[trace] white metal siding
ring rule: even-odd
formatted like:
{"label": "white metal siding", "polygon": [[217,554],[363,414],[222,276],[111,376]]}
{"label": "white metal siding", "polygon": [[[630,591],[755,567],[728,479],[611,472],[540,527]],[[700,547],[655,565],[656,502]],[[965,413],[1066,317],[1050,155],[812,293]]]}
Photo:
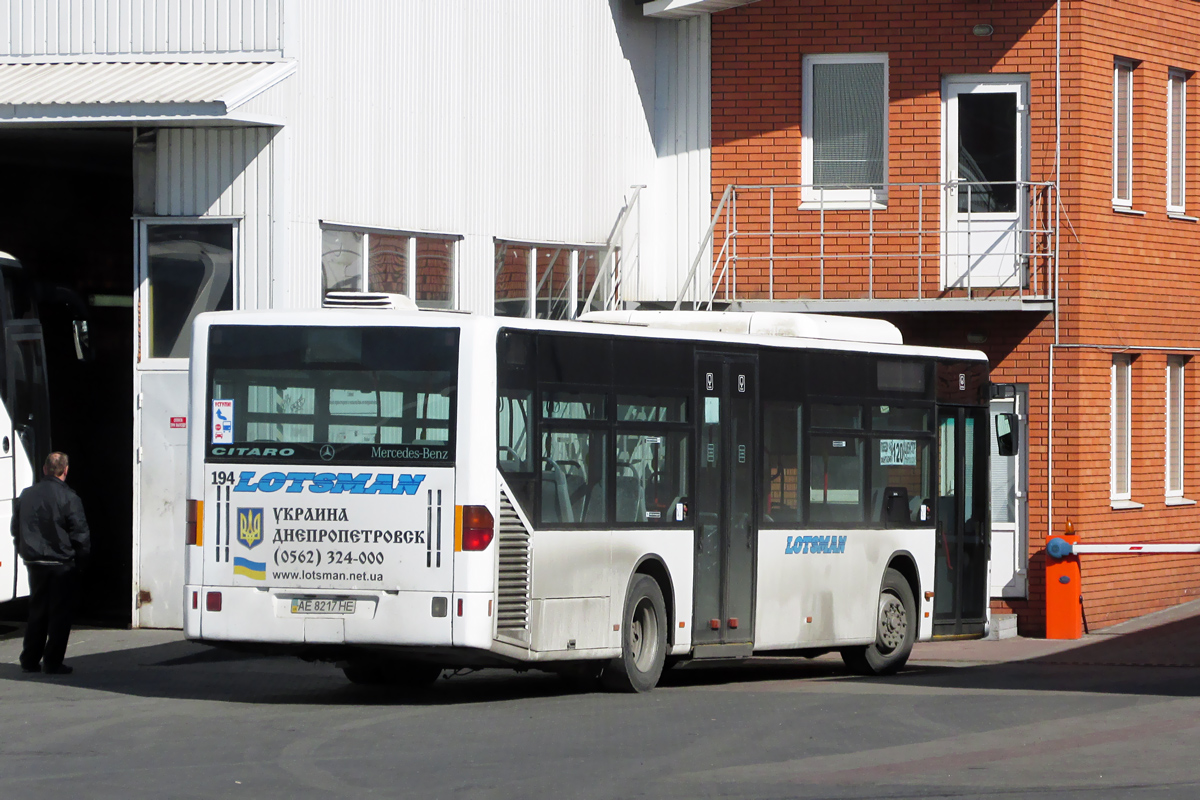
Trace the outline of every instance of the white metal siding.
{"label": "white metal siding", "polygon": [[19,57],[85,55],[183,54],[281,51],[283,0],[6,0],[0,13],[0,57]]}
{"label": "white metal siding", "polygon": [[[286,267],[290,284],[277,297],[281,305],[312,306],[318,304],[320,243],[318,220],[461,235],[459,301],[464,308],[490,312],[494,280],[492,237],[532,241],[605,242],[633,184],[644,184],[642,222],[643,270],[666,270],[655,292],[674,297],[675,274],[684,271],[708,218],[708,19],[679,22],[644,19],[637,4],[602,0],[510,0],[504,3],[440,0],[436,3],[400,3],[370,0],[348,4],[312,0],[289,7],[289,55],[297,58],[296,90],[299,101],[288,116],[292,157],[291,261]],[[658,77],[664,47],[675,78]],[[677,92],[683,92],[684,112],[675,112]]]}
{"label": "white metal siding", "polygon": [[710,16],[703,15],[660,27],[657,51],[655,133],[659,156],[655,178],[660,191],[653,193],[647,218],[654,220],[657,236],[649,237],[642,255],[643,262],[636,299],[674,300],[685,281],[702,236],[710,223],[712,210],[711,177],[711,52]]}
{"label": "white metal siding", "polygon": [[223,216],[240,218],[240,307],[250,309],[270,307],[273,195],[273,141],[279,129],[264,127],[240,128],[182,128],[160,129],[157,135],[155,213],[161,216]]}

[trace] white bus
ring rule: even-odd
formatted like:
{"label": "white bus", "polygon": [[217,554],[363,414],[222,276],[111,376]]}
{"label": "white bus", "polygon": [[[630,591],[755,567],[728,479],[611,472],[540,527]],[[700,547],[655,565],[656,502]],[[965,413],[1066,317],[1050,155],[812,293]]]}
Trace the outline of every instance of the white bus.
{"label": "white bus", "polygon": [[655,685],[664,666],[680,660],[840,651],[848,667],[863,674],[891,673],[903,666],[915,639],[984,636],[988,607],[987,362],[980,352],[904,346],[890,323],[806,315],[636,312],[591,315],[590,321],[549,322],[421,311],[329,310],[205,313],[196,318],[191,367],[190,428],[184,630],[192,640],[338,662],[352,682],[412,684],[433,679],[445,668],[510,665],[600,676],[612,688],[645,692]]}
{"label": "white bus", "polygon": [[[43,333],[38,317],[34,288],[19,260],[7,253],[0,251],[0,522],[5,527],[0,535],[0,603],[27,596],[29,592],[28,578],[8,532],[15,498],[34,481],[50,448],[50,412]],[[84,358],[82,348],[86,348],[86,323],[78,319],[75,330],[77,352]]]}

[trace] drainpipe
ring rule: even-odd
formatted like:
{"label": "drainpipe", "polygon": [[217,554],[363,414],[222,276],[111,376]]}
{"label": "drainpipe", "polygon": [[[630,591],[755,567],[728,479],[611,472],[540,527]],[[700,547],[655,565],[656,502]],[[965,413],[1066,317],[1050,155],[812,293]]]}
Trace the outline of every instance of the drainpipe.
{"label": "drainpipe", "polygon": [[1061,133],[1062,117],[1061,94],[1061,10],[1062,0],[1056,0],[1055,7],[1055,144],[1054,167],[1055,200],[1054,207],[1054,298],[1053,302],[1054,336],[1048,355],[1048,377],[1047,500],[1047,541],[1054,536],[1053,505],[1053,474],[1054,349],[1060,345],[1059,306],[1061,302],[1059,283],[1059,249],[1061,213]]}

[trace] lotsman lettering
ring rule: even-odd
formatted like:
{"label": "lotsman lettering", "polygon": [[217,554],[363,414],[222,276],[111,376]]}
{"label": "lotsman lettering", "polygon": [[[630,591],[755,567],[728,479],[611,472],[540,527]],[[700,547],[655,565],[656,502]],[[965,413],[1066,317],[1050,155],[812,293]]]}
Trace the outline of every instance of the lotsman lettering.
{"label": "lotsman lettering", "polygon": [[253,471],[244,471],[239,474],[239,481],[232,491],[237,492],[255,492],[257,489],[257,485],[251,482],[256,473]]}
{"label": "lotsman lettering", "polygon": [[299,493],[303,491],[305,481],[315,479],[315,473],[295,472],[289,472],[286,477],[289,482],[286,491],[288,493]]}

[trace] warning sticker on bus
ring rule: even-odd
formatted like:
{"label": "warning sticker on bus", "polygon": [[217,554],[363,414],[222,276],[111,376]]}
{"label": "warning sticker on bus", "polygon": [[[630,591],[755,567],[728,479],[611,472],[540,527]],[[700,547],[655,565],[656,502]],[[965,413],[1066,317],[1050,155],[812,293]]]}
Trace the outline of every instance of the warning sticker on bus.
{"label": "warning sticker on bus", "polygon": [[879,443],[879,466],[916,466],[917,462],[916,454],[917,448],[917,441],[912,439],[894,440],[883,439]]}
{"label": "warning sticker on bus", "polygon": [[212,444],[219,444],[230,443],[234,442],[233,433],[234,401],[230,399],[213,399],[212,404]]}

